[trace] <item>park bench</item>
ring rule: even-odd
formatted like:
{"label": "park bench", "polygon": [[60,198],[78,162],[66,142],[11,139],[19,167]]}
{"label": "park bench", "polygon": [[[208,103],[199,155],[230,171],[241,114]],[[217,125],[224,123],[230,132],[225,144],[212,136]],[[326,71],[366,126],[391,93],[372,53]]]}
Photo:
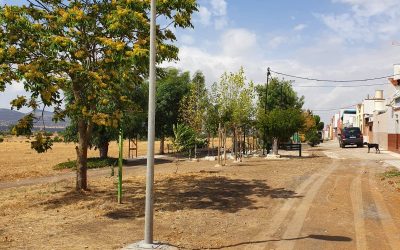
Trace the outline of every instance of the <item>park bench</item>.
{"label": "park bench", "polygon": [[302,155],[302,147],[301,143],[286,143],[284,144],[279,144],[279,149],[291,151],[298,150],[299,152],[299,157],[303,156]]}

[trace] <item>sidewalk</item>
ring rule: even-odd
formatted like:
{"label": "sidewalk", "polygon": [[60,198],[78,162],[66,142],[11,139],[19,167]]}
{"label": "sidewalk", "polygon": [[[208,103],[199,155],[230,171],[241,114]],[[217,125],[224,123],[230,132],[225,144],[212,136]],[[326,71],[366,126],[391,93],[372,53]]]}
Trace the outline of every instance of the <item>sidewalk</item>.
{"label": "sidewalk", "polygon": [[399,153],[397,153],[389,151],[384,151],[382,152],[390,155],[394,157],[399,159],[399,160],[384,160],[385,163],[390,165],[398,169],[399,171],[400,169],[400,155]]}

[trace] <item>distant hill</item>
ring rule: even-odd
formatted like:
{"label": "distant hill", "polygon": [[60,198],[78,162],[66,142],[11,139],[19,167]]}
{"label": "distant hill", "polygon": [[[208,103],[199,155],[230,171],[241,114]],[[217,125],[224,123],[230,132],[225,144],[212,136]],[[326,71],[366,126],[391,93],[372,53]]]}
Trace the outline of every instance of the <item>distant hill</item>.
{"label": "distant hill", "polygon": [[[38,129],[43,127],[43,122],[44,120],[45,127],[50,129],[59,129],[61,130],[68,126],[69,121],[67,120],[64,122],[60,122],[56,123],[52,121],[53,113],[48,111],[44,111],[43,114],[43,121],[42,118],[42,111],[38,110],[39,111],[35,111],[35,117],[39,119],[35,122],[34,127]],[[18,111],[1,108],[0,109],[0,127],[4,129],[11,125],[15,124],[17,123],[19,119],[20,119],[27,114]]]}

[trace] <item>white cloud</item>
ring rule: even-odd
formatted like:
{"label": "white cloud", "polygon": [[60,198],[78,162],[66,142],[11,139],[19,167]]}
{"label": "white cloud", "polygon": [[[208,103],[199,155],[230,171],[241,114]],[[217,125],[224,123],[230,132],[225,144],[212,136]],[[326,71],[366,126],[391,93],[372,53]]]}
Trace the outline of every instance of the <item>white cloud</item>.
{"label": "white cloud", "polygon": [[207,0],[203,5],[199,7],[199,11],[197,15],[198,19],[195,18],[195,22],[197,21],[201,24],[205,26],[209,26],[210,24],[214,24],[213,25],[216,30],[220,30],[224,28],[228,25],[227,6],[227,2],[224,0]]}
{"label": "white cloud", "polygon": [[249,31],[245,29],[232,29],[222,34],[221,41],[221,46],[224,54],[231,56],[242,56],[246,54],[250,53],[256,49],[257,41],[256,34]]}
{"label": "white cloud", "polygon": [[295,31],[300,31],[304,30],[307,26],[308,25],[303,24],[299,24],[297,25],[292,29]]}
{"label": "white cloud", "polygon": [[206,7],[202,6],[199,7],[198,15],[200,20],[199,20],[201,24],[206,25],[206,26],[210,24],[211,20],[211,13]]}
{"label": "white cloud", "polygon": [[391,12],[391,10],[399,6],[399,1],[397,0],[333,0],[333,2],[338,2],[350,5],[354,13],[359,16],[370,17],[387,13],[387,12]]}
{"label": "white cloud", "polygon": [[399,0],[333,0],[334,3],[342,3],[350,6],[350,11],[339,14],[317,14],[316,16],[320,18],[327,27],[341,37],[351,42],[360,41],[372,42],[376,40],[386,40],[390,39],[400,31],[400,26],[397,24],[400,17]]}
{"label": "white cloud", "polygon": [[210,3],[212,7],[212,11],[215,16],[225,16],[227,13],[227,4],[225,0],[210,0]]}

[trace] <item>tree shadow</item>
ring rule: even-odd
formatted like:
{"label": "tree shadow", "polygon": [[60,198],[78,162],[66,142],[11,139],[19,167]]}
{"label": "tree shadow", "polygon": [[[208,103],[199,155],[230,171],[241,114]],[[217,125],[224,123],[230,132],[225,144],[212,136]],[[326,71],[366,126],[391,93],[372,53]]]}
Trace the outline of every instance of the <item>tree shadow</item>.
{"label": "tree shadow", "polygon": [[[125,159],[124,162],[124,166],[131,167],[131,166],[135,166],[146,165],[147,161],[147,159],[145,158],[134,158],[132,159]],[[174,161],[172,158],[155,158],[154,160],[155,164],[160,165],[158,164],[163,164],[175,162]]]}
{"label": "tree shadow", "polygon": [[236,247],[240,246],[249,245],[259,244],[271,242],[285,241],[300,240],[309,238],[310,239],[322,240],[326,241],[341,242],[351,242],[352,238],[344,236],[330,235],[323,235],[309,234],[311,235],[301,237],[282,239],[274,239],[266,240],[254,241],[244,242],[228,245],[216,247],[196,248],[192,249],[194,250],[211,249],[222,249],[232,247]]}
{"label": "tree shadow", "polygon": [[[234,213],[242,209],[255,209],[262,208],[257,205],[257,197],[281,198],[286,199],[303,197],[298,195],[294,191],[281,188],[271,188],[263,180],[255,180],[233,179],[204,172],[206,173],[186,174],[166,177],[155,181],[154,207],[155,211],[176,211],[181,210],[204,209],[216,210],[227,213]],[[55,209],[70,204],[79,203],[83,206],[89,208],[102,205],[106,203],[110,206],[105,213],[106,217],[114,219],[135,218],[144,216],[145,190],[145,181],[127,180],[123,182],[123,204],[116,204],[116,190],[93,190],[89,192],[68,192],[60,197],[48,200],[42,203],[46,209]]]}

